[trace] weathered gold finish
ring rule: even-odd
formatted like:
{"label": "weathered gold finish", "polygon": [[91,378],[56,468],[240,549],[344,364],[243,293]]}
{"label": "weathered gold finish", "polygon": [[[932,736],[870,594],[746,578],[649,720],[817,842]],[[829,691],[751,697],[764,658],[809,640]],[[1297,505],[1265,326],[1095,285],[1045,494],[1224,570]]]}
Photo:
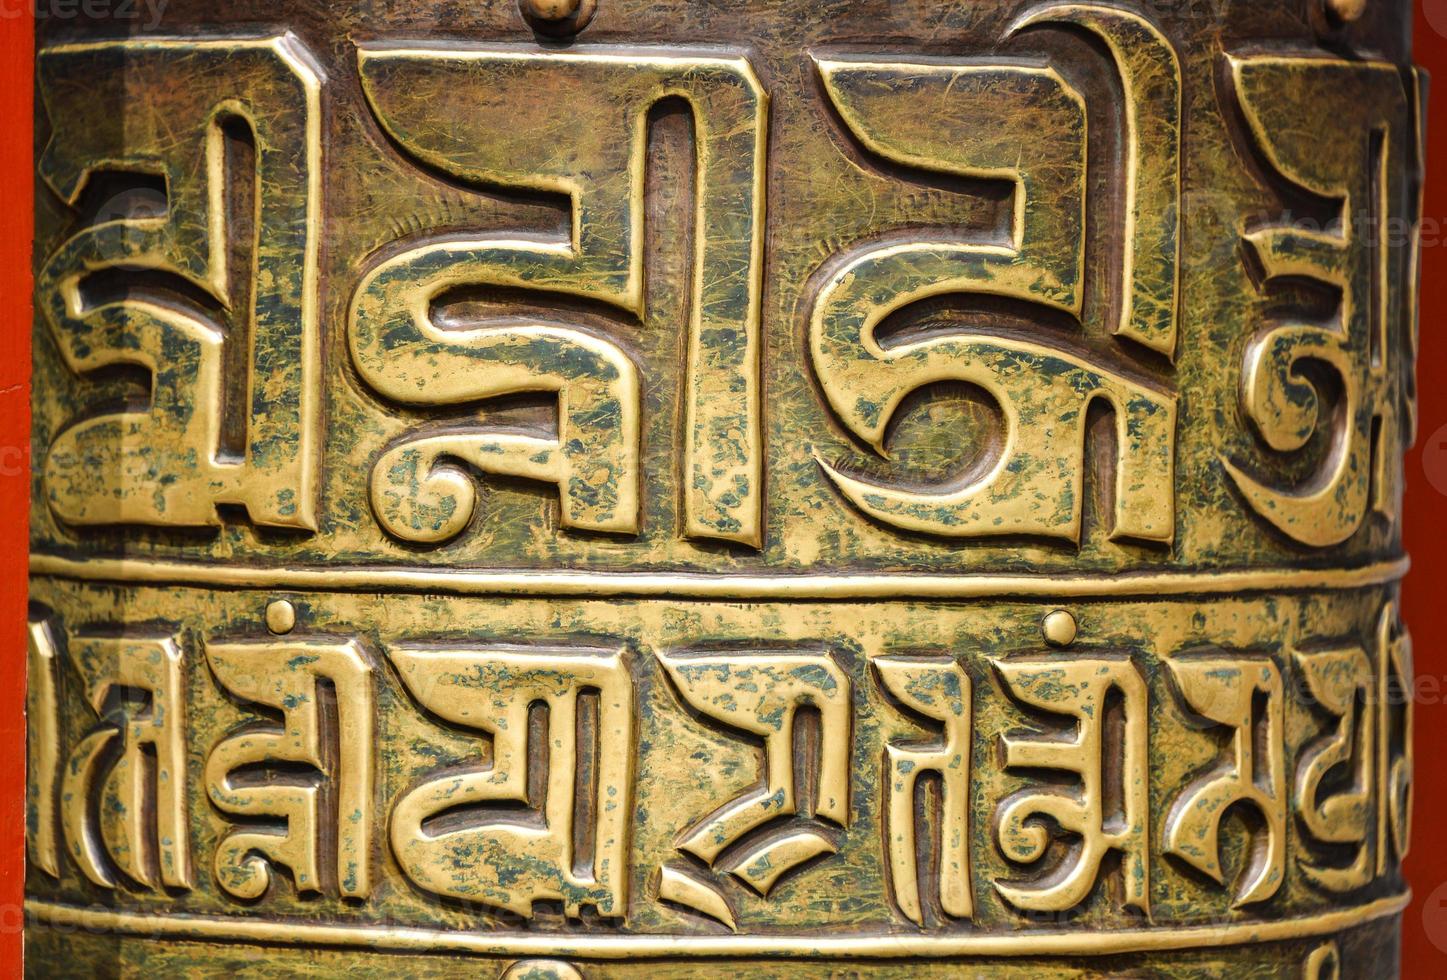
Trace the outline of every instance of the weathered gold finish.
{"label": "weathered gold finish", "polygon": [[1399,620],[1401,453],[1413,434],[1425,78],[1408,63],[1405,1],[1208,3],[493,0],[469,5],[172,0],[154,33],[50,22],[37,55],[39,148],[29,715],[28,968],[33,975],[111,975],[738,976],[1380,976],[1394,967],[1413,783],[1410,637]]}

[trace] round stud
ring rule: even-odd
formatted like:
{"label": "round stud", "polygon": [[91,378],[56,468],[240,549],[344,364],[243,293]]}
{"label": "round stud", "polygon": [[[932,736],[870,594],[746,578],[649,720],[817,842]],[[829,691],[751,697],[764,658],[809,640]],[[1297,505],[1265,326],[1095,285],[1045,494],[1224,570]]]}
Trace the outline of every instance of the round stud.
{"label": "round stud", "polygon": [[1074,616],[1070,612],[1057,609],[1046,615],[1042,623],[1042,632],[1047,643],[1055,647],[1065,647],[1070,645],[1074,640],[1077,634],[1077,623]]}
{"label": "round stud", "polygon": [[582,974],[570,964],[555,960],[519,960],[509,966],[499,980],[582,980]]}
{"label": "round stud", "polygon": [[1328,15],[1335,23],[1342,24],[1354,22],[1361,18],[1367,5],[1367,0],[1325,0],[1325,4]]}
{"label": "round stud", "polygon": [[579,10],[582,0],[522,0],[524,14],[531,19],[550,21],[560,21],[575,16]]}
{"label": "round stud", "polygon": [[289,600],[279,599],[269,603],[265,612],[266,627],[274,634],[280,635],[289,633],[296,625],[296,611],[294,606]]}
{"label": "round stud", "polygon": [[581,31],[593,17],[596,7],[596,0],[519,0],[520,10],[531,27],[539,33],[557,37],[565,37],[574,35]]}

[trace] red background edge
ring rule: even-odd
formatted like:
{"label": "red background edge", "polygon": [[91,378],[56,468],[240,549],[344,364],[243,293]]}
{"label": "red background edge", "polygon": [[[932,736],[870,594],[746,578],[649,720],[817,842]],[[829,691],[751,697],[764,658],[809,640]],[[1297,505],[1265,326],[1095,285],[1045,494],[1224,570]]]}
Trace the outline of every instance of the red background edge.
{"label": "red background edge", "polygon": [[[1402,612],[1414,635],[1418,678],[1433,678],[1433,698],[1420,698],[1416,708],[1416,774],[1413,847],[1407,863],[1415,898],[1403,918],[1402,976],[1411,978],[1435,973],[1447,959],[1447,848],[1436,846],[1434,817],[1447,813],[1447,774],[1436,770],[1433,748],[1447,740],[1447,681],[1447,617],[1433,608],[1447,585],[1447,540],[1442,533],[1447,495],[1427,482],[1423,461],[1447,468],[1447,282],[1447,36],[1437,33],[1424,17],[1423,4],[1436,4],[1444,13],[1434,18],[1447,27],[1447,2],[1423,0],[1416,4],[1415,60],[1435,77],[1429,112],[1425,214],[1440,232],[1423,248],[1419,377],[1420,435],[1406,462],[1405,540],[1414,565],[1403,586]],[[9,653],[0,657],[0,903],[0,976],[13,977],[21,974],[24,858],[24,721],[27,542],[31,304],[30,248],[33,223],[33,20],[27,0],[0,0],[0,174],[11,175],[0,195],[0,617]]]}
{"label": "red background edge", "polygon": [[[1425,463],[1436,468],[1447,459],[1447,314],[1447,238],[1440,233],[1422,249],[1421,338],[1418,367],[1419,427],[1417,442],[1407,456],[1403,538],[1413,564],[1402,586],[1402,614],[1413,636],[1418,681],[1431,678],[1434,696],[1426,697],[1427,685],[1419,683],[1415,721],[1414,832],[1406,867],[1414,898],[1403,917],[1402,976],[1411,978],[1435,974],[1447,960],[1447,905],[1441,887],[1447,883],[1447,850],[1437,845],[1435,818],[1447,812],[1447,772],[1437,769],[1434,748],[1447,740],[1447,703],[1443,703],[1443,675],[1447,670],[1447,616],[1437,607],[1447,586],[1447,538],[1443,532],[1447,482],[1439,492],[1427,480]],[[1433,76],[1428,98],[1427,161],[1424,226],[1446,230],[1447,208],[1447,39],[1428,22],[1426,8],[1431,5],[1433,22],[1447,29],[1447,4],[1437,0],[1417,0],[1413,58]]]}
{"label": "red background edge", "polygon": [[22,970],[25,807],[25,625],[27,601],[30,335],[32,322],[30,253],[33,225],[32,131],[33,19],[30,0],[0,0],[0,175],[5,179],[0,191],[0,622],[8,639],[0,643],[0,795],[0,977],[20,977]]}

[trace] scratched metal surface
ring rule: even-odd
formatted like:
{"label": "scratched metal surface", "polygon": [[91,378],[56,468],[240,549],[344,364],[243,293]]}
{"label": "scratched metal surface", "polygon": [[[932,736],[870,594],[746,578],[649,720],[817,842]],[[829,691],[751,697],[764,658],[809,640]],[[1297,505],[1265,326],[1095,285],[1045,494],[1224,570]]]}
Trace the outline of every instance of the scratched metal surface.
{"label": "scratched metal surface", "polygon": [[170,3],[39,25],[27,969],[35,975],[505,974],[510,976],[739,975],[1378,975],[1394,966],[1410,808],[1410,639],[1396,615],[1402,451],[1412,438],[1423,78],[1409,66],[1406,3],[691,2]]}

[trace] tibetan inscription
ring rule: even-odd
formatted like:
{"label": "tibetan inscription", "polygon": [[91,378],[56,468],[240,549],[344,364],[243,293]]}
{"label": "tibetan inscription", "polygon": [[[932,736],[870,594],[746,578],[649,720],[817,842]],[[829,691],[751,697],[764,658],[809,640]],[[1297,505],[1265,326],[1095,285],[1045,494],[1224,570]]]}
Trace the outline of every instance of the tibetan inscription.
{"label": "tibetan inscription", "polygon": [[1402,455],[1413,438],[1425,79],[1406,56],[1404,0],[1342,5],[1096,2],[653,4],[638,0],[316,5],[170,0],[155,31],[49,20],[38,38],[31,604],[28,628],[27,969],[31,975],[628,976],[1379,976],[1394,969],[1413,801],[1412,651],[1400,610]]}

